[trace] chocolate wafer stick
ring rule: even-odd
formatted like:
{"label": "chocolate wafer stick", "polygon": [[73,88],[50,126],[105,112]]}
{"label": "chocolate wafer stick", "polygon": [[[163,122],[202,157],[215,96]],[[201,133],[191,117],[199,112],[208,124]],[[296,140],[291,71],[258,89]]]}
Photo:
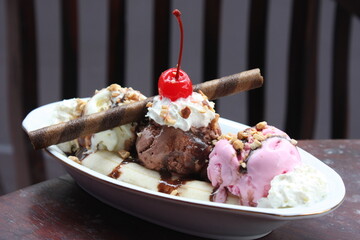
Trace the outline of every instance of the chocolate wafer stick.
{"label": "chocolate wafer stick", "polygon": [[[120,106],[101,112],[85,116],[63,123],[53,125],[29,132],[28,133],[31,142],[35,149],[39,149],[78,138],[109,129],[125,124],[142,120],[147,112],[146,104],[152,101],[154,97],[150,97],[145,100]],[[260,87],[263,85],[263,79],[258,68],[251,70],[213,80],[198,84],[194,86],[194,91],[200,90],[211,100]]]}

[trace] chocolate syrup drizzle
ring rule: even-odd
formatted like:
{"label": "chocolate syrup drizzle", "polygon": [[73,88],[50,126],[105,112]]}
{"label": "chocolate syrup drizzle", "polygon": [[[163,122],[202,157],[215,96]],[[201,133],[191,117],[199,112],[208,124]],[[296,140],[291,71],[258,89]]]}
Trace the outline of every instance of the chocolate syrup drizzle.
{"label": "chocolate syrup drizzle", "polygon": [[178,195],[175,191],[180,187],[186,183],[189,179],[181,178],[173,178],[173,176],[170,172],[166,171],[160,171],[160,179],[157,189],[158,187],[158,191],[163,193],[170,194]]}

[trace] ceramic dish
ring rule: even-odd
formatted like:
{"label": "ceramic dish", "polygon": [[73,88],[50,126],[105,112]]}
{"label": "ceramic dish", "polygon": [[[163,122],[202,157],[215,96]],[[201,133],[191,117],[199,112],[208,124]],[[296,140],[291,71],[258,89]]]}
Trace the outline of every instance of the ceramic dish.
{"label": "ceramic dish", "polygon": [[[299,148],[302,161],[311,165],[318,169],[326,176],[328,183],[335,191],[330,191],[327,197],[322,201],[309,207],[299,207],[283,209],[259,208],[194,200],[152,191],[116,180],[89,169],[68,159],[58,147],[52,146],[46,149],[52,156],[62,163],[67,171],[81,187],[96,198],[118,209],[156,224],[182,232],[203,237],[222,239],[253,239],[262,237],[289,221],[308,218],[320,217],[333,211],[342,203],[345,195],[345,186],[340,176],[333,170],[314,156]],[[49,125],[54,107],[56,103],[52,103],[33,110],[23,121],[23,127],[27,132]],[[220,123],[223,133],[236,132],[248,126],[225,119],[220,119]]]}

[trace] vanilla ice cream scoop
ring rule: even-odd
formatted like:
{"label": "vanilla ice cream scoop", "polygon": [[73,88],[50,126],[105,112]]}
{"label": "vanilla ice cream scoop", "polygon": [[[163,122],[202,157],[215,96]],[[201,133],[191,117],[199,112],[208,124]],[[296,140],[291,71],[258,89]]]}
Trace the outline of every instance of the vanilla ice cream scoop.
{"label": "vanilla ice cream scoop", "polygon": [[[296,168],[302,165],[301,159],[298,151],[295,145],[296,141],[289,138],[287,134],[277,128],[270,126],[265,122],[262,122],[253,127],[240,132],[235,136],[225,136],[215,144],[214,148],[210,155],[209,164],[207,170],[208,176],[215,190],[213,196],[213,201],[225,203],[228,193],[238,196],[240,205],[253,206],[257,206],[260,199],[267,198],[272,187],[271,183],[274,177],[290,173]],[[272,204],[262,199],[262,205],[277,207],[290,206],[282,203]],[[310,186],[316,185],[320,186],[324,185],[318,183],[319,179],[310,177],[307,183]],[[276,199],[276,201],[287,201],[285,196],[280,200]],[[273,184],[279,186],[276,180]],[[293,200],[294,203],[302,201]],[[292,207],[297,204],[290,204]],[[273,192],[271,196],[275,196]],[[301,197],[301,194],[296,195]],[[274,187],[273,191],[276,191]]]}
{"label": "vanilla ice cream scoop", "polygon": [[[116,151],[124,150],[129,151],[134,142],[136,138],[135,130],[137,123],[129,123],[112,129],[103,131],[92,135],[84,139],[84,144],[87,149],[91,151],[101,150]],[[146,97],[139,92],[130,88],[124,88],[117,84],[113,84],[108,87],[96,92],[94,96],[90,99],[84,108],[83,115],[87,115],[103,111],[108,109],[114,107],[124,104],[144,100]]]}

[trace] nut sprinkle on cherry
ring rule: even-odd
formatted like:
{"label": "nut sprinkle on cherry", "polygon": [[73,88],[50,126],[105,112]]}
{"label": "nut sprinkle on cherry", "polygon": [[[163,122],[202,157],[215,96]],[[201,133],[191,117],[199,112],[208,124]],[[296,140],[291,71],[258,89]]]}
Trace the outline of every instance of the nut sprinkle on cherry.
{"label": "nut sprinkle on cherry", "polygon": [[171,101],[175,101],[180,98],[186,98],[191,95],[193,90],[192,83],[189,77],[180,67],[182,58],[183,44],[183,27],[181,17],[181,12],[176,8],[172,13],[177,19],[179,24],[180,32],[180,47],[179,54],[178,63],[176,68],[171,68],[163,72],[160,76],[158,82],[158,89],[160,97],[168,97]]}

